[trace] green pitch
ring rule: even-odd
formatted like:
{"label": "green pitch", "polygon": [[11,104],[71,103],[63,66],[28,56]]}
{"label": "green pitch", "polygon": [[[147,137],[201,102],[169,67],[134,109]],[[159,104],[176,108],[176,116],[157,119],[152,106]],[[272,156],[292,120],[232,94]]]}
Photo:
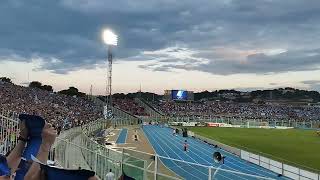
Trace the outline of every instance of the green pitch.
{"label": "green pitch", "polygon": [[258,153],[264,156],[287,163],[293,165],[302,167],[304,166],[315,169],[320,173],[320,136],[317,135],[315,131],[311,130],[305,130],[291,129],[287,130],[271,129],[258,129],[236,128],[225,128],[199,127],[190,128],[188,129],[199,135],[216,140],[220,142],[231,146],[236,147],[249,151],[253,153]]}

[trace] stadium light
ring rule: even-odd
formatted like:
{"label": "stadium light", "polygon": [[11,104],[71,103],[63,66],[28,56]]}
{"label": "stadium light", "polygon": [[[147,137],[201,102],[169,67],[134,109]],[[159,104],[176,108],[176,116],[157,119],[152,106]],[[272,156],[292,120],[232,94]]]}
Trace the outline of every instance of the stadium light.
{"label": "stadium light", "polygon": [[117,46],[118,36],[111,31],[112,30],[107,29],[103,31],[103,40],[105,44],[110,45]]}
{"label": "stadium light", "polygon": [[118,40],[118,36],[109,29],[105,29],[102,34],[102,38],[105,44],[107,45],[108,49],[108,60],[107,58],[108,66],[107,81],[106,94],[105,99],[106,105],[104,108],[104,113],[105,117],[109,116],[110,112],[112,115],[112,104],[113,106],[112,99],[112,69],[113,59],[112,46],[117,46]]}

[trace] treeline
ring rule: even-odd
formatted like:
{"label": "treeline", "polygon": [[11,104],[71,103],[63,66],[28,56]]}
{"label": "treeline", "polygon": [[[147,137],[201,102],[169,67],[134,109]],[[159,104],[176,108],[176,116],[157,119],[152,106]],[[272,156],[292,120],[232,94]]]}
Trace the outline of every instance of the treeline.
{"label": "treeline", "polygon": [[237,95],[240,99],[241,93],[240,91],[232,90],[216,90],[214,91],[210,91],[212,92],[206,91],[195,93],[194,94],[194,98],[196,101],[203,100],[226,100],[226,98],[220,95],[227,94],[232,94]]}
{"label": "treeline", "polygon": [[[77,88],[73,87],[69,87],[68,89],[62,90],[57,92],[57,93],[72,96],[82,97],[86,96],[86,94],[82,92],[80,92]],[[51,92],[54,92],[53,87],[51,85],[47,85],[40,83],[42,82],[37,81],[33,81],[29,83],[28,87],[33,88],[35,88]],[[0,77],[0,81],[13,84],[13,83],[10,78],[4,77]]]}
{"label": "treeline", "polygon": [[250,92],[244,92],[233,90],[220,90],[209,92],[210,91],[205,91],[193,94],[196,101],[203,100],[230,100],[230,99],[237,102],[251,102],[254,100],[259,99],[263,101],[264,100],[280,100],[297,101],[301,101],[320,102],[320,93],[317,91],[311,91],[296,89],[288,87],[284,88],[281,88],[269,90],[258,90]]}
{"label": "treeline", "polygon": [[[130,93],[126,94],[122,93],[116,93],[112,95],[113,98],[120,99],[133,99],[139,97],[137,98],[141,98],[147,101],[158,101],[164,98],[162,97],[164,96],[153,93],[147,92],[136,92],[134,93]],[[99,96],[100,99],[104,101],[105,100],[105,96]]]}
{"label": "treeline", "polygon": [[300,100],[311,100],[311,99],[315,102],[319,102],[320,100],[320,93],[316,91],[312,91],[302,90],[286,87],[288,88],[282,88],[271,90],[261,90],[253,91],[251,92],[251,96],[254,98],[270,99],[281,100],[281,99],[288,100],[293,100],[291,101]]}
{"label": "treeline", "polygon": [[[206,91],[194,93],[194,101],[213,101],[217,100],[222,101],[245,102],[251,102],[258,101],[262,102],[269,100],[278,101],[276,100],[293,101],[318,102],[320,102],[320,96],[319,92],[315,91],[309,91],[290,88],[278,88],[280,89],[266,90],[258,90],[250,92],[245,92],[234,90],[219,90],[208,92],[210,91]],[[147,92],[137,92],[135,93],[130,93],[126,94],[122,93],[117,93],[113,94],[113,98],[120,99],[133,99],[137,97],[141,98],[149,102],[163,100],[163,95]],[[100,99],[104,101],[106,96],[99,96]]]}
{"label": "treeline", "polygon": [[42,83],[37,81],[33,81],[29,83],[29,87],[32,88],[36,88],[48,91],[53,92],[53,87],[50,85],[42,85]]}
{"label": "treeline", "polygon": [[[237,102],[251,102],[258,99],[262,101],[269,100],[280,100],[297,101],[320,102],[320,93],[316,91],[312,91],[302,90],[287,87],[285,88],[281,88],[269,90],[258,90],[250,92],[245,92],[234,90],[226,90],[206,91],[194,93],[194,100],[197,101],[220,100],[221,101],[229,101],[231,100]],[[121,93],[117,93],[113,94],[113,98],[122,99],[128,98],[131,99],[138,97],[143,99],[147,101],[158,101],[163,99],[163,95],[161,95],[149,92],[136,92],[127,94]],[[73,96],[83,97],[87,95],[74,87],[70,87],[67,89],[56,92],[58,93]],[[36,88],[48,91],[53,92],[53,89],[51,85],[44,85],[40,82],[36,81],[32,81],[29,85],[30,88]],[[12,83],[11,79],[6,77],[0,77],[0,81],[8,83]],[[100,100],[105,100],[105,96],[99,96]]]}
{"label": "treeline", "polygon": [[[86,94],[82,92],[80,92],[77,88],[73,87],[69,87],[68,89],[62,90],[57,92],[57,93],[62,94],[68,95],[71,96],[83,97],[87,95]],[[29,87],[32,88],[36,88],[48,91],[53,92],[53,89],[51,85],[42,85],[42,83],[37,81],[32,81],[31,83],[30,81]]]}

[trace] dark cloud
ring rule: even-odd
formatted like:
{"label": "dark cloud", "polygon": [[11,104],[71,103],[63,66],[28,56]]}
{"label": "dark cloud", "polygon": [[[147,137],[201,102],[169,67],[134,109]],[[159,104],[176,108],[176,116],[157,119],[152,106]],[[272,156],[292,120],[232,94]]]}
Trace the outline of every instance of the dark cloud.
{"label": "dark cloud", "polygon": [[313,90],[320,91],[320,80],[305,80],[307,81],[302,81],[301,83],[309,86],[309,89]]}
{"label": "dark cloud", "polygon": [[[320,47],[320,0],[309,0],[307,4],[304,0],[284,0],[280,1],[260,0],[245,1],[241,0],[201,0],[197,1],[191,0],[180,1],[174,0],[142,0],[138,1],[126,0],[65,0],[53,1],[31,0],[1,0],[0,5],[0,60],[29,61],[33,58],[40,58],[44,61],[41,68],[50,70],[56,73],[66,73],[77,69],[92,68],[106,60],[106,48],[101,41],[101,28],[110,27],[119,35],[119,45],[115,50],[116,58],[124,60],[137,60],[141,61],[160,60],[168,63],[150,69],[163,71],[176,69],[191,69],[220,74],[247,73],[262,73],[318,69],[318,62],[315,58],[303,56],[310,49],[316,49]],[[289,53],[272,56],[261,54],[249,55],[246,64],[212,53],[208,53],[209,48],[228,47],[241,50],[260,49],[285,48]],[[194,54],[191,59],[203,58],[207,61],[201,65],[197,60],[196,64],[173,64],[177,61],[182,61],[180,57],[176,60],[171,56],[152,54],[144,54],[145,51],[156,51],[175,46],[179,46],[168,53],[177,53],[185,50],[181,46],[197,51],[198,55]],[[306,63],[302,63],[302,58],[307,58]],[[51,60],[56,59],[59,63]]]}
{"label": "dark cloud", "polygon": [[269,85],[275,86],[279,84],[277,83],[269,83]]}
{"label": "dark cloud", "polygon": [[311,85],[310,88],[311,90],[320,91],[320,84],[313,84],[315,85]]}
{"label": "dark cloud", "polygon": [[243,92],[250,92],[258,90],[265,90],[268,88],[262,87],[245,87],[243,88],[234,88],[235,90]]}
{"label": "dark cloud", "polygon": [[320,80],[307,80],[305,81],[300,82],[307,85],[311,85],[320,84]]}
{"label": "dark cloud", "polygon": [[[317,50],[295,51],[291,51],[285,52],[275,55],[267,55],[262,53],[249,55],[243,60],[217,59],[208,60],[208,63],[198,63],[202,61],[198,60],[196,64],[192,63],[193,59],[184,61],[186,62],[182,65],[173,63],[169,64],[167,62],[163,64],[158,64],[157,68],[162,67],[162,70],[169,69],[175,69],[194,70],[223,75],[238,74],[251,73],[260,74],[277,73],[282,72],[299,71],[318,70],[320,67],[320,51],[318,48]],[[208,56],[204,57],[208,59]],[[170,62],[174,62],[172,59]],[[152,67],[147,67],[152,69]]]}
{"label": "dark cloud", "polygon": [[[212,61],[208,64],[202,64],[195,69],[202,71],[218,74],[223,74],[228,75],[228,74],[251,73],[255,73],[259,74],[272,73],[284,72],[295,71],[300,71],[315,70],[319,69],[320,65],[320,55],[319,50],[309,51],[290,51],[275,55],[267,55],[262,53],[258,54],[254,54],[247,56],[247,59],[243,61],[228,61],[222,60],[216,61]],[[313,55],[309,57],[309,53],[316,53]]]}

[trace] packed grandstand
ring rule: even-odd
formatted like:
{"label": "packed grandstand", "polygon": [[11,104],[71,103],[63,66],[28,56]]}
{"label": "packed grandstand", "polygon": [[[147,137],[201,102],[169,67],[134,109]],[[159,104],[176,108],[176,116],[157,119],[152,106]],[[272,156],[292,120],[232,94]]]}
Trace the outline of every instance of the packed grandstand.
{"label": "packed grandstand", "polygon": [[84,124],[102,117],[102,109],[97,106],[91,101],[85,98],[81,97],[75,97],[66,95],[43,90],[36,88],[25,87],[4,82],[0,81],[0,110],[18,114],[25,113],[37,115],[41,116],[51,123],[57,127],[63,127],[68,128]]}
{"label": "packed grandstand", "polygon": [[160,102],[154,105],[155,107],[169,116],[176,117],[207,117],[207,118],[215,116],[222,117],[249,118],[281,119],[309,120],[319,120],[320,112],[320,107],[309,106],[303,105],[304,106],[282,105],[270,105],[266,104],[246,103],[224,102],[202,102],[192,103],[170,102]]}
{"label": "packed grandstand", "polygon": [[[127,96],[113,98],[113,106],[126,114],[131,114],[131,116],[123,117],[119,114],[114,114],[110,121],[103,120],[103,108],[96,101],[103,102],[94,97],[67,95],[58,92],[54,92],[32,87],[26,87],[0,81],[0,85],[1,133],[1,144],[0,152],[7,153],[17,145],[17,127],[14,115],[25,114],[35,115],[43,118],[55,127],[59,127],[62,132],[54,146],[50,151],[49,159],[53,161],[55,165],[70,168],[100,169],[96,170],[96,177],[102,178],[109,170],[116,173],[116,177],[134,177],[138,180],[141,175],[131,168],[136,166],[136,160],[125,162],[120,166],[123,151],[119,151],[119,147],[126,151],[127,159],[138,159],[144,157],[146,162],[151,161],[149,166],[155,163],[154,158],[149,155],[155,153],[162,158],[167,158],[162,166],[170,167],[176,174],[160,168],[162,172],[153,171],[155,174],[159,173],[169,179],[176,179],[175,176],[190,180],[194,175],[187,172],[182,172],[176,161],[184,160],[185,153],[179,154],[179,146],[170,141],[184,141],[185,136],[184,132],[175,139],[170,139],[171,129],[156,116],[152,112],[164,117],[167,121],[171,119],[188,117],[194,121],[193,126],[199,121],[204,121],[213,117],[222,119],[226,117],[235,119],[240,118],[248,120],[252,119],[275,120],[295,120],[307,122],[312,121],[319,121],[320,110],[319,106],[284,104],[273,104],[248,102],[243,103],[228,101],[176,101],[158,100],[152,101],[143,99],[138,92],[136,98]],[[265,174],[259,172],[267,172],[261,167],[257,167],[257,172],[244,170],[253,166],[244,162],[249,161],[255,163],[251,158],[251,153],[231,147],[217,144],[223,148],[219,151],[227,154],[231,152],[236,164],[240,167],[240,174],[233,168],[229,169],[226,165],[227,174],[223,170],[215,176],[227,177],[233,179],[239,177],[246,179],[256,179],[269,177],[279,179],[285,174],[280,172],[280,167]],[[208,169],[215,168],[220,162],[212,167],[210,162],[200,160],[206,159],[207,153],[199,153],[193,157],[200,156],[194,169],[198,171],[206,171],[195,176],[201,179],[211,179],[211,173],[207,174]],[[217,146],[216,142],[197,135],[198,140],[193,139],[196,135],[189,131],[186,136],[194,137],[188,140],[191,146],[196,145],[209,152],[214,151]],[[143,125],[139,128],[135,120],[130,119],[142,118]],[[108,159],[108,165],[97,160],[98,156],[102,159]],[[299,173],[293,176],[305,177],[314,174],[303,175]],[[170,155],[171,148],[176,152]],[[107,156],[112,150],[113,156]],[[166,122],[171,126],[177,124]],[[203,123],[209,127],[210,122]],[[95,151],[98,145],[100,151]],[[187,161],[188,166],[194,166]],[[93,152],[97,158],[92,157]],[[120,126],[120,130],[115,127]],[[142,164],[140,168],[146,166]]]}
{"label": "packed grandstand", "polygon": [[[15,85],[11,83],[0,82],[0,109],[7,111],[19,113],[28,113],[42,116],[50,122],[57,126],[77,126],[97,119],[102,116],[102,112],[101,108],[88,98],[82,97],[71,96],[39,89]],[[215,101],[184,102],[164,101],[161,100],[147,103],[160,112],[170,117],[197,117],[201,118],[220,117],[249,118],[259,118],[280,120],[283,119],[292,119],[304,121],[313,120],[319,120],[320,114],[320,107],[316,106],[300,105],[301,106],[286,104],[268,104],[246,103]],[[113,101],[114,107],[120,108],[124,111],[137,116],[149,116],[144,107],[140,106],[133,98],[127,97],[123,98],[115,98]],[[35,105],[30,106],[30,102]]]}

